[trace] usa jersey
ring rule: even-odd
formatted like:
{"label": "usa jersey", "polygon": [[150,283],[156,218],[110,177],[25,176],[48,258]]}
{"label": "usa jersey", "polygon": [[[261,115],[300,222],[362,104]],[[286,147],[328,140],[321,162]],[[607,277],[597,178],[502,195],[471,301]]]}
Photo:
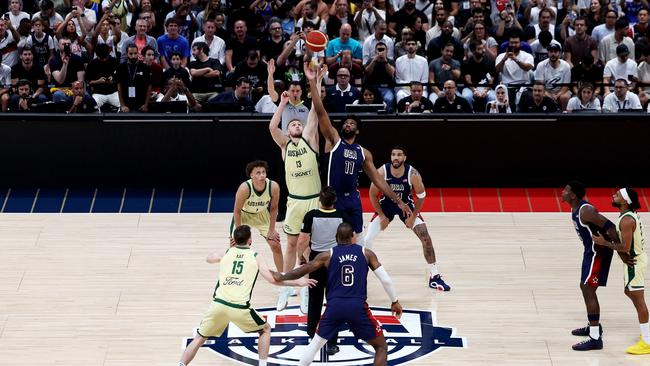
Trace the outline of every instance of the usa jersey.
{"label": "usa jersey", "polygon": [[327,177],[327,184],[335,189],[338,196],[347,195],[357,191],[358,183],[358,178],[363,168],[363,163],[365,159],[362,147],[358,143],[348,144],[342,139],[340,139],[329,154]]}
{"label": "usa jersey", "polygon": [[[391,172],[391,163],[386,163],[383,167],[385,173],[384,175],[387,183],[397,196],[401,200],[408,205],[412,205],[413,201],[412,197],[411,168],[410,164],[404,164],[404,174],[399,177],[394,177]],[[388,204],[397,205],[383,196],[382,196],[379,202],[383,205]]]}
{"label": "usa jersey", "polygon": [[588,206],[592,206],[590,203],[584,200],[581,200],[576,211],[572,213],[572,218],[576,232],[578,236],[581,240],[584,246],[586,251],[595,252],[595,244],[592,238],[592,234],[600,233],[600,228],[592,223],[583,224],[580,219],[580,213],[583,207]]}
{"label": "usa jersey", "polygon": [[365,257],[363,247],[356,244],[339,245],[330,250],[330,262],[328,268],[328,289],[326,297],[329,303],[332,298],[352,298],[364,301],[367,299],[367,284],[368,264]]}

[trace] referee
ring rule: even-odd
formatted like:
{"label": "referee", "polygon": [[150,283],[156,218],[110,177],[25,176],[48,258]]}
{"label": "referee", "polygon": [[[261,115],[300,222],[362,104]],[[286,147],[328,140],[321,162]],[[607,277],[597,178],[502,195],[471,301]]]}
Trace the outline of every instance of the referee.
{"label": "referee", "polygon": [[[321,189],[319,197],[320,208],[309,211],[304,217],[301,232],[298,239],[298,250],[301,255],[307,247],[308,243],[310,248],[309,261],[311,261],[320,253],[329,250],[337,245],[336,238],[337,229],[340,223],[344,222],[352,224],[346,213],[335,209],[336,193],[332,187],[326,186]],[[308,278],[318,280],[316,286],[308,289],[307,320],[307,331],[309,336],[313,338],[320,318],[328,278],[327,268],[323,267],[311,273]],[[327,342],[327,353],[332,356],[338,352],[337,336]],[[301,309],[304,313],[304,303],[301,303]]]}

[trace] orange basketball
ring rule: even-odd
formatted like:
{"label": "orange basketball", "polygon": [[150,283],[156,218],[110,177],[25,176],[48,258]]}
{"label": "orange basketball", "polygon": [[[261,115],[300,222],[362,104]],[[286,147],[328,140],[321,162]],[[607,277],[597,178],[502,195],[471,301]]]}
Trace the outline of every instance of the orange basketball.
{"label": "orange basketball", "polygon": [[320,31],[310,31],[306,36],[306,42],[307,48],[313,52],[318,52],[322,51],[326,48],[328,41],[327,35]]}

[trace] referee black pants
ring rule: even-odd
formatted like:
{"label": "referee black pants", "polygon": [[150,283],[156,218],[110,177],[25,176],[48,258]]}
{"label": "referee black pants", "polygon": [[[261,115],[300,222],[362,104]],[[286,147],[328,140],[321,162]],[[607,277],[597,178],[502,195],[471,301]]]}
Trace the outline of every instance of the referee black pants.
{"label": "referee black pants", "polygon": [[[327,268],[323,267],[309,274],[309,278],[317,280],[318,282],[315,286],[309,289],[309,296],[307,320],[307,333],[312,338],[314,337],[321,315],[323,304],[323,302],[326,291],[328,276]],[[311,250],[308,260],[312,261],[320,252]],[[328,346],[332,346],[336,345],[338,335],[327,342]]]}

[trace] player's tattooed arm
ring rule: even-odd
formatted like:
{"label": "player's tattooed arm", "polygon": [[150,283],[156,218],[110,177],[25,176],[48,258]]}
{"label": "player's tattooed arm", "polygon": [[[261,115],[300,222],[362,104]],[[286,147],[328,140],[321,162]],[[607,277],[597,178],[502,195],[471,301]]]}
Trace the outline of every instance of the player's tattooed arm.
{"label": "player's tattooed arm", "polygon": [[299,279],[305,275],[325,266],[329,263],[330,255],[329,250],[318,255],[311,261],[289,272],[280,272],[270,271],[273,277],[277,281],[282,281]]}

